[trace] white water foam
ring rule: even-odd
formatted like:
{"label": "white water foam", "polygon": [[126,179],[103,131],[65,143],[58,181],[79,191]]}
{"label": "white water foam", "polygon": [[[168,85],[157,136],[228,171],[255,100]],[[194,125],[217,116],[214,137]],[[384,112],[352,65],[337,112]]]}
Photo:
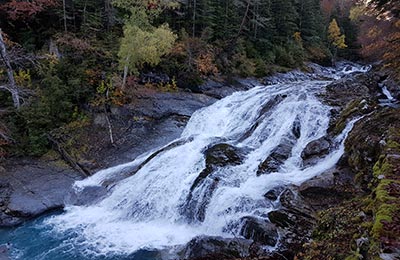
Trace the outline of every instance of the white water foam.
{"label": "white water foam", "polygon": [[[185,244],[195,237],[201,235],[229,237],[240,236],[240,218],[249,216],[267,220],[267,213],[274,209],[274,204],[262,197],[266,192],[277,186],[292,184],[297,185],[334,167],[344,152],[344,141],[355,121],[350,122],[341,135],[336,138],[337,147],[315,165],[304,166],[300,155],[308,143],[326,135],[329,121],[329,107],[321,103],[316,96],[330,81],[307,81],[299,82],[266,86],[259,86],[244,92],[238,92],[194,113],[179,140],[183,142],[179,145],[166,149],[149,159],[151,153],[147,153],[132,162],[101,171],[95,175],[74,185],[78,193],[87,186],[100,186],[108,180],[112,180],[123,172],[128,172],[143,163],[142,167],[134,174],[118,181],[110,189],[108,195],[100,201],[93,204],[80,206],[68,206],[65,213],[48,219],[46,223],[51,225],[55,233],[73,233],[73,237],[69,242],[83,247],[91,254],[110,255],[119,254],[128,255],[140,249],[160,249]],[[246,151],[244,160],[238,165],[219,168],[192,190],[193,183],[206,166],[204,152],[207,148],[218,143],[227,143]],[[258,167],[273,151],[276,147],[289,138],[293,144],[290,156],[277,171],[257,176]],[[202,219],[190,217],[186,210],[198,213],[203,210],[205,215]],[[300,134],[297,139],[292,135],[294,124],[299,124]],[[192,204],[187,203],[190,193]],[[211,185],[216,185],[215,189],[211,190]]]}

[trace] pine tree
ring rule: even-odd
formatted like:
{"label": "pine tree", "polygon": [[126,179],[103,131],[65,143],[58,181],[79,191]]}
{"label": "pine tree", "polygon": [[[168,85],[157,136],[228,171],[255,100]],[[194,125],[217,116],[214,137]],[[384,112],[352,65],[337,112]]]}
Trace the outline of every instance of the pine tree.
{"label": "pine tree", "polygon": [[284,43],[288,41],[298,29],[297,21],[299,16],[295,8],[294,2],[291,0],[272,0],[271,10],[273,15],[274,24],[276,32],[275,42],[280,43]]}

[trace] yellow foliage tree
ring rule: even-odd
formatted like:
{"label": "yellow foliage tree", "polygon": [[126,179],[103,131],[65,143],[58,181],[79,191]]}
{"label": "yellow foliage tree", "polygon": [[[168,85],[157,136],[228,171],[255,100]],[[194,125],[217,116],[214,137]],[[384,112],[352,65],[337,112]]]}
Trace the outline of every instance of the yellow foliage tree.
{"label": "yellow foliage tree", "polygon": [[335,48],[343,49],[347,47],[347,46],[345,43],[345,35],[341,33],[341,31],[337,23],[336,19],[333,19],[329,25],[328,32],[328,38],[332,44]]}
{"label": "yellow foliage tree", "polygon": [[124,27],[124,36],[121,41],[120,49],[118,54],[121,68],[123,68],[124,72],[123,83],[122,88],[124,88],[126,82],[126,78],[129,71],[137,75],[140,68],[145,64],[153,66],[158,64],[160,61],[162,56],[170,52],[177,37],[169,28],[166,24],[158,27],[154,27],[150,24],[148,16],[143,8],[132,8],[132,14],[130,18],[126,23]]}

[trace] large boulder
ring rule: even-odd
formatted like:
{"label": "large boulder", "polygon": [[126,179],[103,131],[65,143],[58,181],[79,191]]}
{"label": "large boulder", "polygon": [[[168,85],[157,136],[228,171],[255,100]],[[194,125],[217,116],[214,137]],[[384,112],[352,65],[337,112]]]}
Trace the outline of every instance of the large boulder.
{"label": "large boulder", "polygon": [[275,225],[265,220],[252,217],[245,217],[242,219],[243,225],[240,233],[243,237],[247,239],[253,240],[253,241],[262,245],[275,246],[278,241],[279,236],[277,229]]}
{"label": "large boulder", "polygon": [[275,148],[273,150],[267,158],[258,166],[257,175],[258,176],[269,173],[278,171],[283,163],[291,156],[292,149],[295,144],[296,140],[295,134],[297,133],[297,128],[294,127],[293,135],[286,136],[282,139],[280,144]]}
{"label": "large boulder", "polygon": [[312,141],[306,145],[306,146],[302,152],[301,156],[303,160],[304,165],[309,165],[314,163],[320,159],[322,157],[328,154],[331,148],[332,144],[331,140],[326,137],[322,137],[318,139],[313,141]]}
{"label": "large boulder", "polygon": [[355,74],[353,73],[333,82],[326,87],[326,92],[321,95],[324,101],[328,103],[329,105],[343,108],[345,106],[350,102],[356,99],[360,99],[374,97],[378,96],[380,92],[379,84],[381,77],[376,74],[372,73],[365,73]]}
{"label": "large boulder", "polygon": [[253,241],[239,238],[230,239],[219,237],[213,237],[201,236],[195,238],[191,240],[179,254],[181,259],[201,260],[224,259],[235,259],[250,255],[249,254],[249,249]]}
{"label": "large boulder", "polygon": [[231,145],[223,143],[221,143],[212,146],[205,151],[206,168],[201,172],[192,185],[191,190],[195,188],[200,184],[202,180],[209,176],[215,170],[220,167],[224,167],[230,165],[238,165],[242,163],[243,157],[241,150]]}
{"label": "large boulder", "polygon": [[299,187],[299,192],[307,203],[311,205],[316,210],[324,209],[328,206],[336,205],[345,199],[351,198],[356,189],[354,182],[354,174],[350,168],[346,165],[339,165],[334,168],[301,184]]}
{"label": "large boulder", "polygon": [[[201,171],[193,183],[191,187],[185,203],[182,209],[182,213],[187,217],[189,221],[204,221],[205,213],[207,207],[210,199],[213,193],[217,188],[219,181],[218,177],[210,177],[218,168],[242,163],[243,157],[243,152],[239,149],[231,145],[223,143],[219,143],[209,148],[204,152],[205,155],[206,165],[205,169]],[[193,196],[193,194],[200,185],[204,185],[201,194],[197,194],[197,196]]]}
{"label": "large boulder", "polygon": [[64,206],[64,198],[68,195],[75,180],[83,179],[83,176],[67,166],[62,164],[58,161],[48,161],[28,159],[21,160],[10,160],[5,164],[0,173],[0,226],[15,226],[29,219],[44,213],[50,210],[61,208]]}
{"label": "large boulder", "polygon": [[331,141],[326,137],[322,137],[309,143],[307,145],[304,149],[301,155],[303,159],[306,159],[312,156],[316,156],[315,155],[319,156],[324,155],[328,153],[331,146]]}
{"label": "large boulder", "polygon": [[279,199],[281,207],[268,213],[268,217],[271,223],[278,227],[280,238],[280,245],[279,252],[288,259],[293,259],[296,253],[301,249],[303,244],[306,243],[311,234],[313,228],[315,224],[315,213],[311,207],[302,197],[299,193],[297,187],[291,186],[285,189],[281,194]]}

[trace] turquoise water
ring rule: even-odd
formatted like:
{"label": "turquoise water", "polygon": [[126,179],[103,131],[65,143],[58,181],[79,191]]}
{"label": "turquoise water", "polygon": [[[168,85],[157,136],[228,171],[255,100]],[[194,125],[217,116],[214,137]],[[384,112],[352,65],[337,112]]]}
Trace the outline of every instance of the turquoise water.
{"label": "turquoise water", "polygon": [[43,223],[44,220],[52,215],[61,214],[61,212],[58,212],[49,214],[27,222],[19,227],[7,229],[0,229],[0,245],[8,243],[11,243],[10,255],[9,253],[11,259],[34,260],[73,260],[71,259],[88,260],[96,259],[105,260],[115,260],[113,259],[123,260],[127,259],[134,260],[160,260],[159,252],[142,250],[137,252],[133,255],[126,256],[120,255],[104,256],[106,255],[94,255],[90,249],[84,248],[84,246],[73,244],[71,238],[75,237],[78,235],[73,233],[65,234],[54,233],[50,228]]}

